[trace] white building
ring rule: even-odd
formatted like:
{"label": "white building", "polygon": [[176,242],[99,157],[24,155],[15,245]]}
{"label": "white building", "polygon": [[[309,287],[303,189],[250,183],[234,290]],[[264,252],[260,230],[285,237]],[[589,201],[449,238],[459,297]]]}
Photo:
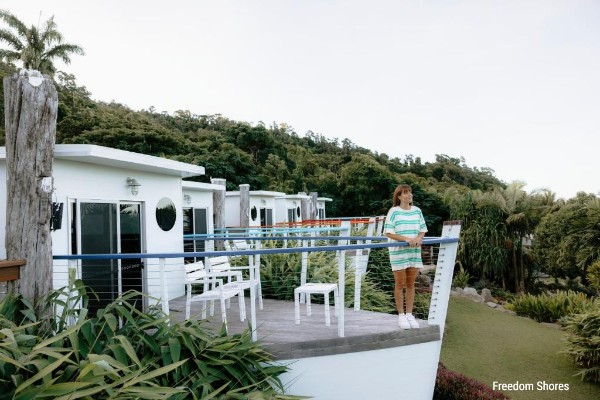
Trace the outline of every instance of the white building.
{"label": "white building", "polygon": [[[285,196],[285,193],[272,191],[266,191],[259,190],[255,191],[249,191],[249,227],[272,226],[282,218],[279,211],[276,207],[276,200],[278,197]],[[239,227],[241,224],[240,218],[241,202],[241,196],[240,191],[226,191],[225,216],[225,225],[228,227]]]}
{"label": "white building", "polygon": [[[214,233],[214,216],[213,193],[216,191],[225,191],[225,186],[213,184],[184,181],[182,184],[183,193],[182,191],[183,229],[183,234],[209,235]],[[184,251],[192,251],[196,252],[208,250],[214,250],[211,240],[207,246],[204,241],[184,241]]]}
{"label": "white building", "polygon": [[327,197],[318,197],[317,200],[317,206],[316,204],[317,212],[317,219],[322,220],[327,218],[326,211],[326,203],[331,202],[332,202],[332,199]]}
{"label": "white building", "polygon": [[[58,219],[60,228],[52,232],[52,249],[54,255],[84,254],[153,253],[183,252],[184,215],[194,215],[197,228],[212,233],[212,191],[216,185],[183,183],[182,178],[203,175],[205,171],[203,167],[161,158],[93,145],[64,144],[55,146],[53,170],[54,185],[53,202],[62,208],[62,216]],[[110,301],[129,289],[136,289],[160,298],[160,281],[156,267],[157,259],[119,260],[83,260],[77,267],[77,277],[102,295],[104,303]],[[167,259],[167,277],[172,297],[184,294],[182,259]],[[6,184],[1,184],[0,191],[0,258],[6,258],[5,239],[6,209]],[[58,288],[68,285],[68,263],[55,261],[53,287]],[[0,146],[0,180],[6,183],[6,149]],[[184,197],[187,193],[191,202],[184,204]],[[187,188],[182,196],[182,184]]]}
{"label": "white building", "polygon": [[299,193],[297,194],[283,195],[276,198],[276,211],[278,218],[274,221],[277,223],[295,223],[302,222],[304,213],[305,213],[304,208],[310,201],[310,197],[304,193]]}

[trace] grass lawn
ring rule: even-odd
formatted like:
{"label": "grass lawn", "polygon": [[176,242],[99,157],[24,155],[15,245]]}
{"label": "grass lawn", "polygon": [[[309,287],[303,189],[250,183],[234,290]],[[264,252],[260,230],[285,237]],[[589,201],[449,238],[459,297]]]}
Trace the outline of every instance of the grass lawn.
{"label": "grass lawn", "polygon": [[[538,323],[530,319],[498,311],[464,298],[451,297],[446,326],[446,332],[441,351],[441,361],[449,369],[475,379],[492,387],[494,381],[508,384],[517,382],[534,385],[534,391],[502,391],[512,399],[533,399],[537,400],[550,399],[600,399],[600,384],[582,383],[580,378],[573,376],[577,371],[570,357],[559,352],[563,349],[565,335],[563,331],[554,327]],[[569,391],[560,391],[538,390],[537,383],[544,382],[551,384],[569,384]]]}

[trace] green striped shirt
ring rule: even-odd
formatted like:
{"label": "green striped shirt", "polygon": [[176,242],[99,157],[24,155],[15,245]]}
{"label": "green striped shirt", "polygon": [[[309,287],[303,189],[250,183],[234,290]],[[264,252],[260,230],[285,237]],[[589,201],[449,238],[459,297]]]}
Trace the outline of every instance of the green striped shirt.
{"label": "green striped shirt", "polygon": [[[384,225],[385,233],[389,233],[396,234],[411,238],[415,237],[421,232],[427,232],[426,224],[421,211],[418,207],[413,206],[408,210],[404,210],[397,206],[391,208],[388,213]],[[399,247],[388,247],[392,270],[399,270],[411,267],[418,268],[422,268],[421,247],[414,247],[403,246]]]}

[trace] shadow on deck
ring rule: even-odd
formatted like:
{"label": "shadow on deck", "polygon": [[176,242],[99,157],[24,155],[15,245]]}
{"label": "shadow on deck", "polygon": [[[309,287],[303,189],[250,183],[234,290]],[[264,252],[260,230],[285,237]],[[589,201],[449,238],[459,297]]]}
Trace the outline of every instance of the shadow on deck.
{"label": "shadow on deck", "polygon": [[[439,325],[428,325],[427,321],[418,320],[421,326],[419,329],[404,330],[399,329],[396,315],[361,310],[345,309],[345,337],[338,337],[338,319],[335,317],[331,306],[331,326],[325,326],[324,306],[320,304],[313,304],[311,317],[306,316],[305,305],[301,305],[301,321],[299,326],[294,323],[294,302],[264,299],[264,309],[256,311],[258,340],[269,353],[277,360],[286,360],[373,350],[416,344],[440,340]],[[236,296],[231,303],[231,307],[227,310],[228,328],[230,334],[240,333],[249,327],[247,321],[240,322]],[[178,322],[184,321],[185,298],[181,297],[170,301],[171,316]],[[207,327],[217,330],[222,326],[218,302],[215,306],[215,315],[208,318]],[[200,303],[192,303],[191,318],[200,318]],[[249,301],[245,298],[248,316],[250,312]]]}

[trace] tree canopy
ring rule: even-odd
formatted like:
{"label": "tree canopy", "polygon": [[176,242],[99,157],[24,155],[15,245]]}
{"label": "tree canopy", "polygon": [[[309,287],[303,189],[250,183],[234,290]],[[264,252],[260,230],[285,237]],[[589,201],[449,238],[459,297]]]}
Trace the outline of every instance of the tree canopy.
{"label": "tree canopy", "polygon": [[56,71],[54,64],[54,59],[61,59],[65,64],[69,64],[71,54],[83,55],[84,51],[81,47],[75,44],[64,42],[63,36],[58,30],[53,16],[46,21],[41,29],[34,25],[28,26],[7,10],[0,10],[0,20],[4,22],[6,27],[0,28],[0,41],[9,47],[0,49],[0,59],[10,63],[20,61],[25,69],[37,70],[45,74],[54,75]]}

